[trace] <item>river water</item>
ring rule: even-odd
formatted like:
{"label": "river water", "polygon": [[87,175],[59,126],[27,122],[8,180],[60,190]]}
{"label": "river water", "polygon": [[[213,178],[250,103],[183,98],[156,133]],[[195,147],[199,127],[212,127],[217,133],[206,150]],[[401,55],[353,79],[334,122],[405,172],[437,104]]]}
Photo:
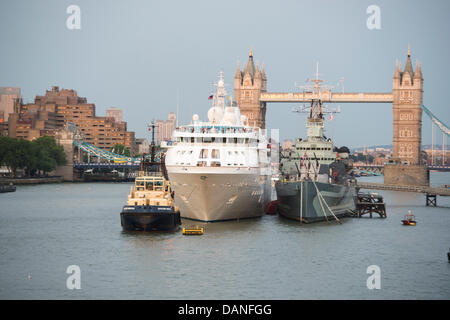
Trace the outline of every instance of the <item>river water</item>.
{"label": "river water", "polygon": [[[387,218],[346,218],[341,226],[335,222],[304,225],[276,216],[265,216],[258,219],[206,224],[204,236],[182,236],[181,232],[145,234],[122,232],[119,213],[130,189],[131,183],[67,183],[30,186],[18,186],[15,193],[0,194],[0,299],[450,299],[450,264],[447,259],[450,243],[450,198],[438,197],[438,208],[425,207],[425,196],[421,194],[380,191],[387,204]],[[67,268],[71,265],[78,265],[81,271],[81,290],[70,290],[66,288]],[[367,267],[376,264],[380,269],[381,289],[368,290],[366,283],[368,276]],[[416,227],[402,226],[400,221],[408,210],[412,210],[418,222]],[[450,173],[431,173],[432,185],[450,183]],[[383,177],[368,177],[360,180],[381,182]]]}

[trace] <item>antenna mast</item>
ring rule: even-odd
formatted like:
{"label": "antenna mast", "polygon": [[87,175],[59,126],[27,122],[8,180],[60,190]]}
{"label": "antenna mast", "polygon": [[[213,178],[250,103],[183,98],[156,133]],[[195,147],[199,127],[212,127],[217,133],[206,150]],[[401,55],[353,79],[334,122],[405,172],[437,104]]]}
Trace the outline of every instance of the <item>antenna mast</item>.
{"label": "antenna mast", "polygon": [[295,85],[297,87],[303,90],[303,93],[310,93],[312,97],[311,100],[311,104],[308,108],[304,105],[292,110],[294,112],[304,113],[308,112],[311,119],[322,119],[324,113],[339,113],[341,109],[331,109],[327,107],[322,108],[322,92],[327,91],[331,92],[334,86],[328,85],[320,85],[324,81],[319,79],[319,63],[317,61],[316,66],[315,78],[311,80],[308,79],[307,81],[314,83],[301,86]]}

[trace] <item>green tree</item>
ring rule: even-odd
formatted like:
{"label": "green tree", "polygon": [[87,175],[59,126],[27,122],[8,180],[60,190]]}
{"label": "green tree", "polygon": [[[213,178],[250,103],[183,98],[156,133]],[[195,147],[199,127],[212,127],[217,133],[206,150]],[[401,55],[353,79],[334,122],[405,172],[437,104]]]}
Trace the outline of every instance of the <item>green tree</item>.
{"label": "green tree", "polygon": [[17,158],[17,154],[18,140],[13,138],[7,137],[0,137],[0,164],[7,166],[12,173],[14,177],[19,164],[19,162]]}
{"label": "green tree", "polygon": [[131,155],[130,149],[126,148],[123,144],[115,144],[111,151],[112,152],[116,154],[125,156],[130,157]]}
{"label": "green tree", "polygon": [[45,174],[55,169],[57,165],[62,165],[66,163],[65,153],[63,147],[58,145],[53,137],[44,136],[32,141],[7,137],[0,137],[0,165],[6,165],[12,173],[15,178],[17,169],[23,169],[28,177],[36,171],[41,171]]}
{"label": "green tree", "polygon": [[34,164],[36,169],[41,171],[45,174],[55,169],[59,165],[63,165],[67,163],[63,147],[57,144],[55,138],[50,136],[43,136],[39,138],[32,141],[33,147],[30,153],[34,156],[30,160],[30,164]]}

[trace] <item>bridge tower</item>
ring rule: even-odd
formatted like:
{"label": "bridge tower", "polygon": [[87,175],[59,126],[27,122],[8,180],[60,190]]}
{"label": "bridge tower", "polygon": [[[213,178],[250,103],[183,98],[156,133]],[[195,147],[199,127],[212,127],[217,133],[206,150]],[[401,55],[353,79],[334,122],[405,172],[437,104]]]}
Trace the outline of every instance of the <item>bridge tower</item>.
{"label": "bridge tower", "polygon": [[73,144],[74,138],[74,133],[66,128],[64,128],[57,131],[55,137],[57,143],[63,147],[66,157],[66,164],[59,166],[55,169],[54,174],[57,175],[62,176],[64,181],[74,181],[74,170],[73,166],[74,148]]}
{"label": "bridge tower", "polygon": [[408,56],[403,73],[401,70],[401,65],[396,64],[393,80],[393,156],[395,160],[414,165],[421,164],[422,110],[420,106],[423,101],[423,80],[420,63],[416,63],[416,71],[413,70],[410,52],[408,48]]}
{"label": "bridge tower", "polygon": [[238,64],[234,82],[234,93],[235,99],[241,111],[241,114],[245,115],[249,121],[249,125],[265,128],[266,102],[260,102],[260,96],[261,92],[266,92],[267,88],[267,80],[264,68],[264,65],[260,71],[258,64],[255,66],[253,59],[252,51],[250,51],[247,65],[241,70]]}
{"label": "bridge tower", "polygon": [[423,78],[420,64],[416,61],[416,70],[414,71],[412,66],[410,49],[408,46],[408,55],[403,72],[401,64],[397,62],[393,78],[393,159],[396,165],[385,167],[385,184],[402,184],[425,185],[429,184],[427,169],[422,160],[421,146],[422,130],[422,110],[420,106],[423,101]]}

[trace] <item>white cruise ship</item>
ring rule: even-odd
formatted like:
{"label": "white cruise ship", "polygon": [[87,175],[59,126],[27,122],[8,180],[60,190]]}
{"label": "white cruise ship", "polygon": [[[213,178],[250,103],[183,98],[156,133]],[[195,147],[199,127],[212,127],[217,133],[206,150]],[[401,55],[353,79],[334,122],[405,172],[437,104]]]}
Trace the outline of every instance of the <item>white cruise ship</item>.
{"label": "white cruise ship", "polygon": [[175,193],[175,203],[179,206],[181,217],[208,222],[257,217],[263,214],[265,206],[270,199],[270,162],[268,141],[264,130],[249,126],[246,117],[240,114],[240,108],[229,100],[224,85],[223,73],[220,71],[216,94],[212,96],[213,104],[208,113],[208,122],[201,122],[198,115],[194,115],[190,125],[177,127],[173,134],[173,145],[168,147],[166,158],[166,165],[171,186]]}

